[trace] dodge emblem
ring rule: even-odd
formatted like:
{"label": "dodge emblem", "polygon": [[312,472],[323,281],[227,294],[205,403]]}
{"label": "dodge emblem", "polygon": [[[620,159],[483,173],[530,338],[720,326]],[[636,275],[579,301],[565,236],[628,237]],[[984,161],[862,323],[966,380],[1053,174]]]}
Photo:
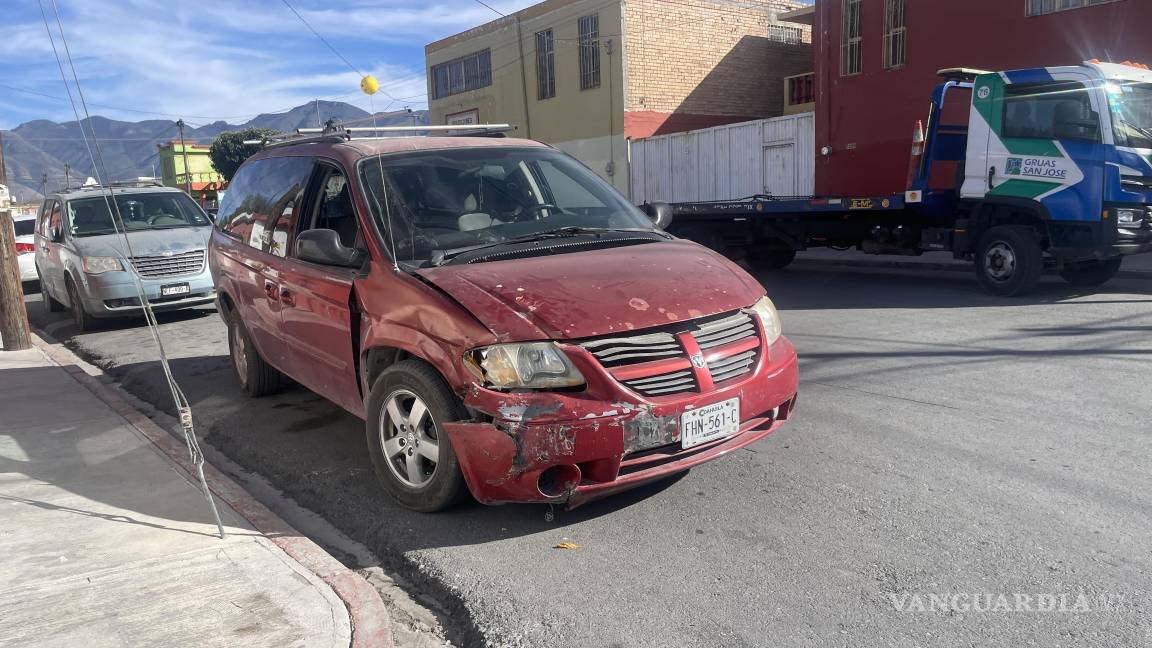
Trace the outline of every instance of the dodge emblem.
{"label": "dodge emblem", "polygon": [[706,363],[703,355],[698,353],[691,356],[690,359],[693,366],[698,369],[702,369],[706,367]]}

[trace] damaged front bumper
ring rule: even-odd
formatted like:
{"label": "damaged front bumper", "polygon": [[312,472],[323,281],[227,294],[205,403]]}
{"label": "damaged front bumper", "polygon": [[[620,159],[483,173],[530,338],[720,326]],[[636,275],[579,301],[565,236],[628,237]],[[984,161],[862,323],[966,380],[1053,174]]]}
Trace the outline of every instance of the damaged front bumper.
{"label": "damaged front bumper", "polygon": [[[647,401],[610,378],[591,357],[582,357],[579,351],[568,351],[589,381],[588,390],[580,393],[543,392],[510,394],[472,385],[464,396],[466,406],[491,421],[444,424],[470,490],[477,500],[486,504],[517,502],[562,503],[572,507],[683,471],[753,443],[778,429],[794,412],[798,387],[798,367],[794,346],[783,336],[761,354],[759,364],[744,380],[704,393],[691,392]],[[740,398],[740,426],[737,434],[682,450],[680,424],[682,413],[734,398]]]}

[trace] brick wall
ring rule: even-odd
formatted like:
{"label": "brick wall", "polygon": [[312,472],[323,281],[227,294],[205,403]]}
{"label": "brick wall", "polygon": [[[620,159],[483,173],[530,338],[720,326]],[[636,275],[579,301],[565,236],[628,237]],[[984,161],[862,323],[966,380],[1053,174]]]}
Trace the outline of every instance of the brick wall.
{"label": "brick wall", "polygon": [[[777,22],[774,15],[806,5],[790,0],[625,0],[625,40],[627,51],[627,84],[626,111],[636,113],[676,113],[753,118],[783,115],[783,77],[812,71],[811,27]],[[801,27],[803,45],[789,45],[768,38],[771,24]]]}

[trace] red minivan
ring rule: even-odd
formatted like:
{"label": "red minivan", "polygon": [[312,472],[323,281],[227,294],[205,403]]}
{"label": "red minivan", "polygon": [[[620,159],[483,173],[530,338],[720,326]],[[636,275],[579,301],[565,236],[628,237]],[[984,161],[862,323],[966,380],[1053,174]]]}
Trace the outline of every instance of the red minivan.
{"label": "red minivan", "polygon": [[252,397],[273,393],[285,375],[365,420],[368,451],[384,489],[407,508],[431,512],[451,505],[468,490],[481,503],[532,502],[577,504],[677,473],[752,443],[776,430],[794,411],[798,385],[797,356],[763,287],[724,256],[661,231],[669,217],[665,205],[652,209],[652,219],[572,157],[537,142],[490,136],[354,138],[344,132],[269,144],[240,167],[222,202],[209,250],[221,314],[228,326],[230,352],[242,389]]}

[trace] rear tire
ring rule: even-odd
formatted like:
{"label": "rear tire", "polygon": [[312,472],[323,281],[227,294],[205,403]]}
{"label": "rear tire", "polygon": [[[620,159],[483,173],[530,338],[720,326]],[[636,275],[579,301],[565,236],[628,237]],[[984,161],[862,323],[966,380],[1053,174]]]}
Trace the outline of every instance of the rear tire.
{"label": "rear tire", "polygon": [[461,402],[437,371],[420,360],[405,360],[386,369],[372,386],[367,402],[366,435],[372,462],[378,479],[390,496],[407,509],[427,513],[443,510],[459,502],[467,492],[458,461],[442,423],[468,419],[468,414]]}
{"label": "rear tire", "polygon": [[1084,287],[1094,287],[1102,285],[1113,279],[1119,272],[1122,262],[1122,257],[1100,261],[1090,261],[1066,264],[1061,271],[1061,275],[1070,285]]}
{"label": "rear tire", "polygon": [[70,279],[66,281],[66,288],[69,294],[70,308],[74,324],[79,332],[87,332],[95,329],[95,321],[93,317],[87,313],[79,296],[78,290],[73,281]]}
{"label": "rear tire", "polygon": [[990,293],[1000,296],[1019,296],[1032,291],[1039,282],[1043,268],[1043,254],[1037,233],[1030,227],[1013,225],[992,227],[980,238],[976,258],[976,272],[981,285]]}
{"label": "rear tire", "polygon": [[750,246],[746,249],[745,260],[748,265],[755,270],[762,271],[780,270],[792,264],[796,257],[797,251],[784,244],[774,245]]}
{"label": "rear tire", "polygon": [[242,391],[250,397],[257,398],[273,394],[280,390],[283,375],[260,356],[238,314],[234,313],[228,320],[228,337],[230,357]]}

